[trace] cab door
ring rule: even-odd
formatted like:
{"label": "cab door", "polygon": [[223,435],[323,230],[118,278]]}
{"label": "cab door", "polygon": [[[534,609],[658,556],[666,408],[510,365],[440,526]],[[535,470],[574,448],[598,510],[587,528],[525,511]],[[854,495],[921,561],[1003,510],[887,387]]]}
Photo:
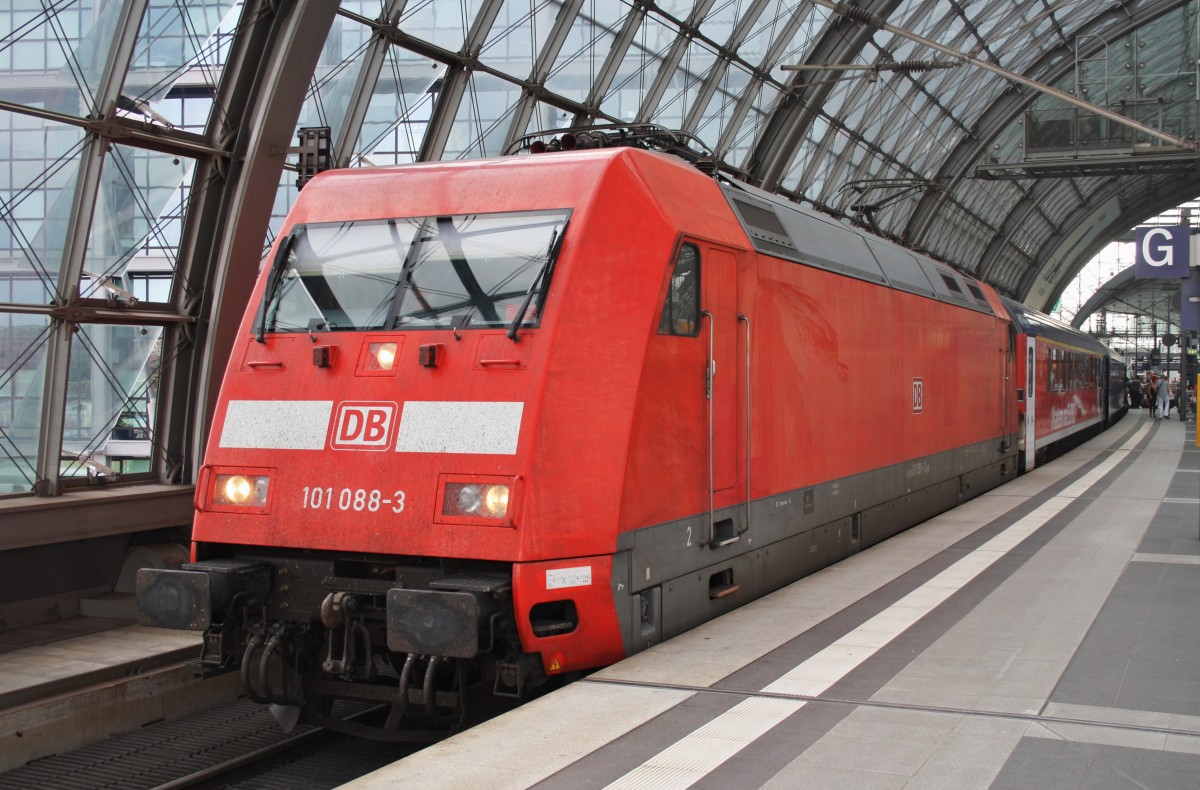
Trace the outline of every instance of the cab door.
{"label": "cab door", "polygon": [[702,312],[705,326],[704,335],[708,344],[708,369],[706,377],[706,394],[709,404],[709,456],[711,489],[713,493],[733,488],[737,482],[738,436],[738,397],[743,385],[744,367],[737,359],[739,324],[737,267],[735,256],[729,251],[709,246],[701,246]]}

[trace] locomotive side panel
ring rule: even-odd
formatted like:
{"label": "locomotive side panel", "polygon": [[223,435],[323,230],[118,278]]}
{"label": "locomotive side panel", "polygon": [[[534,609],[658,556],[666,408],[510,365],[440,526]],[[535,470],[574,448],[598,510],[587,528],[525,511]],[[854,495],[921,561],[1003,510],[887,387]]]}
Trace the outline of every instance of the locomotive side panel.
{"label": "locomotive side panel", "polygon": [[[1002,435],[1004,411],[1000,389],[992,385],[1001,371],[1004,324],[992,317],[814,269],[763,258],[760,264],[764,285],[760,292],[763,399],[789,429],[772,431],[766,439],[764,482],[774,492],[885,467],[912,458],[921,458]],[[805,460],[806,471],[797,478],[796,457]]]}
{"label": "locomotive side panel", "polygon": [[[637,616],[652,604],[662,612],[653,632],[665,638],[815,570],[1000,483],[1015,474],[1013,406],[1004,382],[1010,362],[1008,320],[745,250],[733,294],[737,295],[736,349],[733,364],[716,358],[716,379],[735,380],[735,440],[723,446],[709,436],[708,397],[718,399],[722,392],[705,378],[710,330],[715,357],[720,355],[720,321],[713,316],[731,312],[705,302],[703,322],[692,337],[660,333],[650,335],[625,487],[621,545],[630,549],[632,595],[627,633],[635,646],[645,639]],[[680,246],[695,246],[701,271],[724,251],[700,239],[685,235]],[[722,485],[718,471],[722,459],[736,473],[733,484]],[[707,466],[710,445],[713,453],[729,453]],[[714,406],[712,429],[719,432],[722,423]],[[746,393],[744,366],[752,385]],[[748,484],[751,504],[743,507]],[[753,437],[747,449],[747,424]]]}

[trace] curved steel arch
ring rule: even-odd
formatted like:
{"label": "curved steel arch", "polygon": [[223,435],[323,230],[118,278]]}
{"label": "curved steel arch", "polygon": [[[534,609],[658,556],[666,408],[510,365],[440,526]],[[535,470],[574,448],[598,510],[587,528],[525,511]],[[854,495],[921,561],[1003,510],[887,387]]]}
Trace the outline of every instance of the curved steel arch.
{"label": "curved steel arch", "polygon": [[[819,108],[832,89],[829,79],[835,71],[795,72],[780,104],[773,113],[767,128],[753,147],[745,169],[753,181],[764,189],[773,190],[780,186],[782,175],[795,155],[806,133],[820,114]],[[804,62],[808,65],[853,62],[874,34],[874,28],[843,17],[831,20],[822,39],[811,50]],[[901,0],[878,0],[860,5],[863,10],[884,18],[901,5]],[[811,81],[804,79],[803,74],[814,75]]]}
{"label": "curved steel arch", "polygon": [[[1016,84],[991,104],[975,125],[972,136],[963,139],[942,164],[934,180],[948,185],[946,190],[926,194],[919,202],[901,235],[918,246],[922,245],[931,226],[963,183],[970,179],[974,167],[997,138],[1014,123],[1039,95],[1031,89]],[[1009,278],[997,278],[996,273],[1009,247],[1006,230],[1020,224],[1029,213],[1037,210],[1036,196],[1028,193],[1021,211],[1010,210],[1008,221],[994,228],[994,238],[974,267],[981,278],[1022,300],[1028,298],[1039,274],[1038,269],[1048,265],[1044,257],[1040,267],[1035,268],[1036,255],[1025,275],[1015,283]],[[1188,0],[1153,1],[1142,3],[1132,2],[1111,6],[1091,19],[1074,36],[1091,36],[1097,28],[1116,38],[1120,38],[1188,4]],[[1025,76],[1053,85],[1074,69],[1074,54],[1069,47],[1061,46],[1043,53],[1026,71]],[[1080,257],[1063,268],[1063,273],[1033,306],[1040,307],[1051,304],[1066,285],[1111,236],[1103,240],[1079,247]],[[1042,247],[1043,252],[1054,240],[1070,233],[1070,227],[1064,222]],[[1080,51],[1085,58],[1103,45],[1097,42]],[[1095,190],[1081,199],[1081,204],[1094,204]],[[1120,179],[1115,179],[1113,192],[1121,192]],[[1135,222],[1158,211],[1134,218]],[[1020,215],[1020,221],[1013,221],[1013,215]],[[1082,213],[1091,214],[1093,206]]]}
{"label": "curved steel arch", "polygon": [[[1071,323],[1074,328],[1080,329],[1094,313],[1114,305],[1123,307],[1116,312],[1127,312],[1146,316],[1157,321],[1162,321],[1165,333],[1178,329],[1178,317],[1172,322],[1170,314],[1173,307],[1172,303],[1180,294],[1180,281],[1167,279],[1140,280],[1135,277],[1134,267],[1130,266],[1121,270],[1098,288],[1095,294],[1084,303]],[[1160,308],[1165,308],[1162,313],[1158,312]]]}
{"label": "curved steel arch", "polygon": [[1085,238],[1074,244],[1070,244],[1070,228],[1085,227],[1087,218],[1101,203],[1094,200],[1079,207],[1076,224],[1064,222],[1063,228],[1068,229],[1047,240],[1047,244],[1069,245],[1072,249],[1068,256],[1055,249],[1048,249],[1043,257],[1047,264],[1060,258],[1066,261],[1061,273],[1045,291],[1034,298],[1035,279],[1040,270],[1030,272],[1030,279],[1023,283],[1025,296],[1033,306],[1043,309],[1057,302],[1063,291],[1085,265],[1114,238],[1147,219],[1194,198],[1200,191],[1200,177],[1194,170],[1190,174],[1145,178],[1136,191],[1130,189],[1128,184],[1114,184],[1111,190],[1103,195],[1106,201],[1116,201],[1117,212],[1090,228]]}

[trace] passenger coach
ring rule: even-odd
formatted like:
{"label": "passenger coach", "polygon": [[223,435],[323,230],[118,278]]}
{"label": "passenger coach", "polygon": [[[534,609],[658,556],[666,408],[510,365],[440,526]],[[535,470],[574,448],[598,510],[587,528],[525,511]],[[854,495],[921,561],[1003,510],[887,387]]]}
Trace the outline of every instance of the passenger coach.
{"label": "passenger coach", "polygon": [[1017,374],[1017,401],[1020,423],[1021,470],[1025,471],[1045,461],[1050,448],[1059,447],[1068,439],[1084,437],[1105,428],[1126,412],[1126,365],[1123,359],[1102,343],[1022,304],[1005,298],[1004,304],[1012,316],[1017,337],[1016,342],[1022,361]]}

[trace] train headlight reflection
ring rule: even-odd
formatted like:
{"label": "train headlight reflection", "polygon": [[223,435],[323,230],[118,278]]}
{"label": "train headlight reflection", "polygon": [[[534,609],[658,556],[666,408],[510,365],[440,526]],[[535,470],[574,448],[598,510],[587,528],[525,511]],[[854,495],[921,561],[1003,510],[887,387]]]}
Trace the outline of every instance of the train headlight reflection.
{"label": "train headlight reflection", "polygon": [[470,483],[447,483],[443,499],[443,515],[501,519],[507,518],[510,490],[509,485]]}
{"label": "train headlight reflection", "polygon": [[213,500],[214,504],[254,507],[261,508],[266,504],[269,487],[269,477],[260,475],[225,474],[218,474],[214,481]]}

